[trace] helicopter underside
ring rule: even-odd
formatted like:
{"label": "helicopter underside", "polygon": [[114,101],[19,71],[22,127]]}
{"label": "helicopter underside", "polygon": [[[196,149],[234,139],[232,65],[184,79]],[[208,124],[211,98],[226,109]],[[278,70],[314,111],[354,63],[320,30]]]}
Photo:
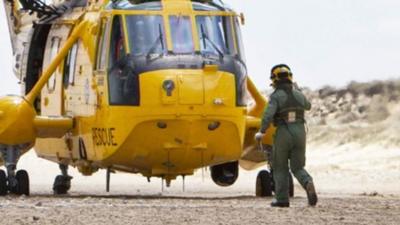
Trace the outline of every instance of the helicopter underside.
{"label": "helicopter underside", "polygon": [[170,176],[192,174],[194,169],[226,162],[238,160],[241,154],[242,148],[240,129],[236,126],[235,122],[227,120],[214,120],[188,117],[188,118],[165,120],[158,122],[160,120],[151,120],[140,123],[132,130],[127,139],[121,146],[107,161],[113,162],[115,168],[130,170],[139,172],[146,176]]}
{"label": "helicopter underside", "polygon": [[140,173],[147,177],[161,177],[171,180],[180,175],[192,175],[195,169],[237,160],[241,157],[245,122],[244,117],[239,115],[243,112],[243,108],[236,108],[238,116],[224,117],[220,116],[206,117],[199,115],[183,115],[178,118],[169,116],[151,116],[138,119],[127,119],[113,127],[104,129],[92,128],[90,133],[71,137],[70,141],[66,141],[66,138],[56,139],[38,139],[35,148],[38,155],[49,160],[78,167],[82,173],[88,175],[100,168],[108,168],[112,170],[134,173]]}

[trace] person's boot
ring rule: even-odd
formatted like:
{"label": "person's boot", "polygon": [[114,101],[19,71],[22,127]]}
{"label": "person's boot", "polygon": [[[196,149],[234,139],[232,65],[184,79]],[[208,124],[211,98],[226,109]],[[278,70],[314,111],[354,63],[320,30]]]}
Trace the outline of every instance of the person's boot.
{"label": "person's boot", "polygon": [[290,206],[289,202],[280,202],[275,199],[273,199],[273,201],[271,203],[271,207],[288,207]]}
{"label": "person's boot", "polygon": [[308,202],[310,206],[315,206],[317,203],[318,199],[316,191],[314,185],[312,181],[310,181],[306,184],[305,189],[307,194]]}

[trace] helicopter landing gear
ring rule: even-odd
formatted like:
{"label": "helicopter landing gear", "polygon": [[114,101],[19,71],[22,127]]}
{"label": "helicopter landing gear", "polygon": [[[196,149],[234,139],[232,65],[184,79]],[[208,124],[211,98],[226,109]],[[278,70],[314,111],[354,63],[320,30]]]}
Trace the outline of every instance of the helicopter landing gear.
{"label": "helicopter landing gear", "polygon": [[53,190],[55,195],[67,194],[71,186],[71,181],[73,177],[68,175],[68,165],[60,164],[59,167],[61,171],[62,174],[57,176],[56,177],[53,186]]}
{"label": "helicopter landing gear", "polygon": [[[261,170],[258,174],[256,182],[256,196],[259,197],[271,197],[273,192],[275,192],[275,183],[273,179],[273,176],[272,171],[270,172],[266,170]],[[294,195],[294,187],[293,178],[292,174],[289,174],[289,197],[293,197]]]}
{"label": "helicopter landing gear", "polygon": [[29,174],[24,170],[20,170],[16,171],[16,167],[21,151],[18,146],[2,146],[1,150],[2,157],[5,162],[5,166],[7,171],[7,175],[3,170],[0,170],[0,196],[7,195],[8,192],[13,194],[20,195],[25,195],[29,196],[30,192]]}
{"label": "helicopter landing gear", "polygon": [[263,170],[258,173],[256,181],[256,196],[259,197],[268,197],[272,196],[273,184],[272,174],[268,171],[267,170]]}
{"label": "helicopter landing gear", "polygon": [[[272,153],[272,146],[264,145],[260,142],[258,143],[259,147],[259,150],[265,154],[266,162],[267,162],[268,170],[263,170],[258,173],[256,181],[256,196],[259,197],[271,197],[273,192],[275,192],[275,183],[273,177]],[[289,197],[293,197],[294,195],[294,190],[293,177],[291,173],[289,171]]]}

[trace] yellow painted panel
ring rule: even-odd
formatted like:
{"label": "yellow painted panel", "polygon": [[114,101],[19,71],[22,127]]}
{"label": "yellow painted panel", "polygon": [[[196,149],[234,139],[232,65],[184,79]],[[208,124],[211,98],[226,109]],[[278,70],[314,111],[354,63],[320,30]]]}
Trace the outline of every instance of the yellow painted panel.
{"label": "yellow painted panel", "polygon": [[186,74],[184,75],[179,75],[178,81],[179,91],[179,103],[181,104],[192,105],[199,105],[204,104],[204,89],[203,76],[201,75],[195,75],[197,74],[191,75]]}

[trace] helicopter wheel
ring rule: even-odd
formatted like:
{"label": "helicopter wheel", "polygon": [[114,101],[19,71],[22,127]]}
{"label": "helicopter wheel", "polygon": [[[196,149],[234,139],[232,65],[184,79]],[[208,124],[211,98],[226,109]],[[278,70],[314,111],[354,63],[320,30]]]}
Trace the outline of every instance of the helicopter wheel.
{"label": "helicopter wheel", "polygon": [[53,190],[55,195],[58,195],[67,194],[71,186],[71,181],[72,177],[70,176],[59,175],[57,176],[56,177],[53,186]]}
{"label": "helicopter wheel", "polygon": [[263,170],[258,173],[256,181],[256,196],[259,197],[268,197],[272,196],[272,187],[273,189],[272,182],[272,177],[271,173],[265,170]]}
{"label": "helicopter wheel", "polygon": [[7,178],[6,174],[4,170],[0,170],[0,196],[4,196],[7,195],[8,191],[7,182]]}
{"label": "helicopter wheel", "polygon": [[18,183],[17,188],[16,194],[20,195],[24,195],[29,196],[30,192],[30,187],[29,176],[27,172],[28,171],[22,170],[17,171],[17,172],[15,177]]}

